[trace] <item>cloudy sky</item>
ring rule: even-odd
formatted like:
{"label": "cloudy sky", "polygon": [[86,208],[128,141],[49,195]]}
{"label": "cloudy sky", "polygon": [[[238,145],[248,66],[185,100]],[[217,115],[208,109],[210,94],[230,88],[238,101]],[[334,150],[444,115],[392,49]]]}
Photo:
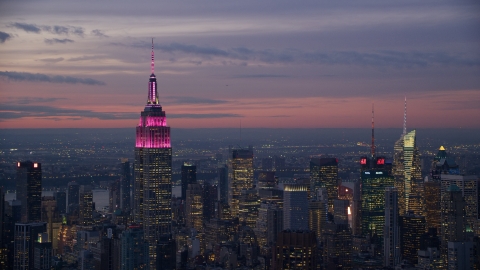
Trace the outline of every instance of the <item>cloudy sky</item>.
{"label": "cloudy sky", "polygon": [[159,98],[172,128],[199,127],[370,127],[372,102],[375,104],[375,123],[376,127],[401,128],[403,121],[404,96],[408,103],[408,128],[443,127],[480,128],[480,4],[469,1],[238,1],[14,1],[0,1],[0,128],[134,127],[146,102],[152,37],[155,44],[155,71],[160,89]]}

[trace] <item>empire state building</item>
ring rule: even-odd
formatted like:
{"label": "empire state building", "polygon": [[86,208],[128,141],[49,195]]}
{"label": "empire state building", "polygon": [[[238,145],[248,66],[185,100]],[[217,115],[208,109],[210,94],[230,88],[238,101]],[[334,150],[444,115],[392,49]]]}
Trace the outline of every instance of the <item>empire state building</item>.
{"label": "empire state building", "polygon": [[171,207],[172,187],[171,181],[172,169],[172,151],[170,139],[170,127],[167,126],[165,110],[163,111],[158,98],[158,90],[156,77],[154,74],[154,62],[153,39],[152,41],[151,66],[151,73],[148,85],[148,93],[147,102],[144,109],[141,113],[140,119],[136,129],[135,164],[135,198],[134,213],[135,221],[139,223],[143,226],[144,234],[144,239],[147,243],[149,248],[148,252],[150,269],[155,269],[156,259],[157,259],[156,248],[160,240],[161,236],[171,234],[172,211]]}

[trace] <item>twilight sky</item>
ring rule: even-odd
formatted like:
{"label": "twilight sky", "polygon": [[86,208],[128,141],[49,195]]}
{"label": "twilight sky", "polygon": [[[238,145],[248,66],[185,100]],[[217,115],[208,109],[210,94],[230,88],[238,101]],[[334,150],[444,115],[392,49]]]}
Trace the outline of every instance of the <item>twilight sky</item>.
{"label": "twilight sky", "polygon": [[155,72],[158,81],[160,102],[166,112],[169,125],[174,128],[199,127],[357,127],[370,127],[372,102],[375,104],[375,126],[382,128],[402,128],[404,97],[408,97],[408,128],[444,127],[480,128],[480,4],[476,1],[248,1],[22,1],[0,0],[0,128],[135,127],[146,102],[150,63],[151,37],[155,43]]}

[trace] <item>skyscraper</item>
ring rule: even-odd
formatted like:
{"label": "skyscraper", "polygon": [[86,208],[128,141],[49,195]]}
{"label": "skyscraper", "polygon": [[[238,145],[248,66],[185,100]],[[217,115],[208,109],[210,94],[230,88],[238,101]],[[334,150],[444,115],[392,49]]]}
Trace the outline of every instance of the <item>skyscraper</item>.
{"label": "skyscraper", "polygon": [[41,163],[26,161],[17,163],[17,175],[16,188],[17,198],[21,203],[21,218],[22,222],[26,222],[41,221],[41,206],[42,174]]}
{"label": "skyscraper", "polygon": [[136,128],[135,163],[135,218],[139,223],[143,225],[145,242],[148,242],[149,249],[148,250],[149,264],[151,269],[155,268],[156,258],[156,248],[162,234],[171,234],[171,222],[172,216],[171,201],[172,187],[171,183],[172,165],[172,152],[170,138],[170,127],[167,126],[166,115],[159,102],[156,76],[154,74],[154,63],[153,40],[152,42],[151,65],[151,74],[149,79],[148,88],[147,103],[141,114],[139,123]]}
{"label": "skyscraper", "polygon": [[78,208],[79,200],[79,187],[78,183],[74,182],[70,182],[68,183],[67,192],[67,213],[71,213],[72,211],[73,210]]}
{"label": "skyscraper", "polygon": [[312,158],[310,162],[310,185],[311,195],[315,195],[318,189],[324,187],[326,188],[328,195],[328,206],[329,212],[333,212],[333,201],[338,198],[338,160],[335,158]]}
{"label": "skyscraper", "polygon": [[421,175],[420,158],[419,151],[416,145],[416,131],[414,130],[405,135],[404,138],[403,157],[404,163],[404,187],[406,212],[410,211],[414,211],[416,215],[423,215],[424,204],[422,195],[424,190],[423,179]]}
{"label": "skyscraper", "polygon": [[238,217],[239,211],[239,201],[242,194],[242,190],[247,190],[253,188],[253,177],[254,173],[253,168],[253,149],[232,149],[229,163],[230,167],[228,171],[230,180],[229,183],[229,204],[232,217]]}
{"label": "skyscraper", "polygon": [[182,200],[186,200],[186,191],[189,184],[196,184],[196,166],[192,164],[185,162],[181,167],[181,188]]}
{"label": "skyscraper", "polygon": [[401,242],[402,258],[408,262],[413,265],[417,264],[418,260],[418,250],[420,250],[420,240],[421,236],[425,233],[425,217],[417,215],[415,215],[413,211],[409,211],[407,214],[401,217],[400,227],[401,235]]}
{"label": "skyscraper", "polygon": [[192,183],[188,185],[186,192],[186,202],[185,206],[186,210],[185,209],[186,215],[186,227],[195,229],[199,232],[203,231],[203,207],[204,207],[202,195],[203,195],[203,190],[201,184]]}
{"label": "skyscraper", "polygon": [[93,225],[94,221],[93,220],[93,195],[92,186],[88,185],[81,185],[79,189],[79,206],[80,212],[79,210],[80,215],[79,218],[81,225],[85,226],[89,226]]}
{"label": "skyscraper", "polygon": [[397,266],[400,262],[401,257],[400,242],[399,220],[398,197],[398,191],[393,187],[387,187],[385,190],[385,216],[384,239],[384,267],[393,267]]}
{"label": "skyscraper", "polygon": [[385,220],[385,188],[389,187],[393,187],[394,183],[393,177],[388,175],[384,170],[378,169],[373,169],[362,172],[361,176],[362,186],[362,193],[361,197],[362,201],[361,209],[362,221],[362,234],[372,236],[377,235],[380,242],[383,238],[383,232]]}
{"label": "skyscraper", "polygon": [[286,231],[288,229],[295,230],[308,230],[309,226],[308,213],[308,186],[300,184],[285,184],[284,189],[283,227]]}
{"label": "skyscraper", "polygon": [[130,170],[130,162],[126,158],[121,160],[120,168],[121,170],[120,190],[121,196],[121,207],[123,211],[128,211],[131,209],[130,200],[131,202],[130,193],[131,178],[130,175],[131,175]]}

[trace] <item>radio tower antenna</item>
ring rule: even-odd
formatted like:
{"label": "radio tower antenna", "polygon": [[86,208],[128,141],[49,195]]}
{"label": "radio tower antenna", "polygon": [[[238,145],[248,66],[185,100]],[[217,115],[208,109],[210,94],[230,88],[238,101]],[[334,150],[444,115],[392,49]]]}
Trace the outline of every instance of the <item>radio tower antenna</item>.
{"label": "radio tower antenna", "polygon": [[375,154],[375,147],[374,130],[374,103],[372,103],[372,126],[371,147],[371,154],[372,164]]}
{"label": "radio tower antenna", "polygon": [[407,102],[406,97],[405,95],[404,110],[404,116],[403,131],[403,135],[406,135],[407,131],[406,122],[407,124]]}
{"label": "radio tower antenna", "polygon": [[152,45],[151,60],[151,74],[154,74],[154,48],[153,37],[152,40]]}

